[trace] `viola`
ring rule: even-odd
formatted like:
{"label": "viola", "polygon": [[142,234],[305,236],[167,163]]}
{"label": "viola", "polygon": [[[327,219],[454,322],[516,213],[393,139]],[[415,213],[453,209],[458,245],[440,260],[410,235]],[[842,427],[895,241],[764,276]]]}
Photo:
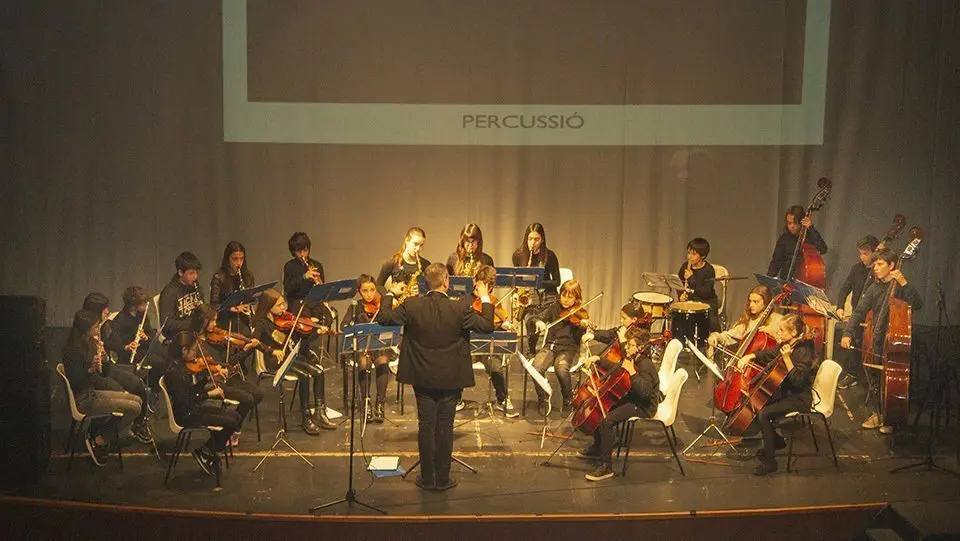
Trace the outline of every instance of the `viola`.
{"label": "viola", "polygon": [[[507,319],[509,319],[509,315],[505,309],[500,304],[500,302],[495,295],[490,294],[490,300],[494,307],[494,317],[493,319],[495,328],[500,328]],[[481,298],[476,297],[471,307],[478,313],[482,313],[482,305]]]}

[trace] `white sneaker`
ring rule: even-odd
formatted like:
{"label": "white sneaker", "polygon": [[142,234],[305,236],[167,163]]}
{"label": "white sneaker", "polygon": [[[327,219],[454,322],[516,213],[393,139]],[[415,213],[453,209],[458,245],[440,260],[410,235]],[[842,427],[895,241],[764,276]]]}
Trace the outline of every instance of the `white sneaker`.
{"label": "white sneaker", "polygon": [[867,420],[862,423],[862,428],[867,429],[876,429],[881,427],[882,423],[878,413],[874,412]]}
{"label": "white sneaker", "polygon": [[884,425],[879,428],[879,432],[882,434],[887,435],[894,433],[894,427],[890,425]]}
{"label": "white sneaker", "polygon": [[456,411],[461,411],[465,408],[465,404],[464,401],[460,400],[456,406]]}

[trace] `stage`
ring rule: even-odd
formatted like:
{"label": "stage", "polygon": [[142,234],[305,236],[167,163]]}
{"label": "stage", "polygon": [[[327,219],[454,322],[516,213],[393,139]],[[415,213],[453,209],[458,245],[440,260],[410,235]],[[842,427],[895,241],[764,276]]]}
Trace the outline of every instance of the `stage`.
{"label": "stage", "polygon": [[[686,475],[681,474],[660,429],[652,425],[635,433],[627,476],[591,484],[583,478],[592,466],[575,454],[590,441],[585,435],[574,436],[547,466],[542,465],[562,439],[549,436],[540,448],[541,418],[537,417],[533,389],[528,389],[526,418],[477,417],[488,397],[489,380],[477,370],[477,386],[465,391],[466,408],[457,415],[455,454],[479,470],[475,474],[454,463],[454,476],[461,480],[458,487],[443,493],[421,491],[410,478],[390,477],[374,479],[365,469],[371,456],[399,456],[402,468],[409,468],[417,458],[415,403],[411,388],[405,388],[405,412],[401,416],[392,377],[388,392],[386,424],[369,424],[361,439],[358,422],[354,480],[360,501],[385,509],[390,516],[605,515],[643,513],[700,513],[752,509],[784,509],[888,503],[911,521],[926,520],[934,531],[960,531],[960,518],[952,511],[959,498],[960,478],[922,469],[893,474],[887,470],[916,461],[923,455],[925,428],[918,434],[905,429],[889,437],[858,427],[867,414],[863,384],[841,392],[855,419],[851,421],[839,400],[830,422],[840,466],[838,471],[832,462],[822,424],[816,427],[821,453],[815,453],[808,429],[798,430],[794,452],[799,458],[792,473],[785,472],[786,450],[778,452],[780,471],[762,478],[751,475],[755,460],[737,460],[723,447],[698,445],[681,458]],[[125,449],[122,472],[114,455],[104,468],[92,467],[85,453],[77,455],[69,472],[63,449],[69,421],[61,382],[52,380],[53,455],[47,472],[35,486],[14,491],[9,495],[125,506],[261,514],[304,514],[314,506],[343,497],[347,489],[349,423],[313,438],[299,430],[299,413],[290,414],[288,440],[316,466],[314,470],[290,452],[275,454],[256,472],[251,472],[273,443],[278,425],[278,393],[270,390],[260,408],[261,442],[252,418],[245,423],[241,442],[222,478],[223,490],[215,491],[215,478],[204,475],[191,456],[183,455],[166,488],[162,485],[166,464],[157,459],[149,446],[135,444]],[[713,378],[703,369],[699,383],[693,372],[698,366],[688,353],[681,354],[679,365],[692,373],[682,390],[675,428],[681,450],[709,423]],[[152,421],[158,447],[166,460],[174,444],[162,406]],[[342,409],[340,368],[334,368],[327,379],[330,406]],[[519,363],[514,361],[509,382],[511,396],[519,412],[523,382]],[[941,443],[937,463],[957,470],[955,447]],[[554,435],[570,432],[557,410],[549,418],[548,433]],[[363,508],[344,505],[330,507],[324,514],[371,514]],[[760,442],[748,439],[738,446],[751,457]],[[614,468],[619,472],[621,461],[615,459]]]}

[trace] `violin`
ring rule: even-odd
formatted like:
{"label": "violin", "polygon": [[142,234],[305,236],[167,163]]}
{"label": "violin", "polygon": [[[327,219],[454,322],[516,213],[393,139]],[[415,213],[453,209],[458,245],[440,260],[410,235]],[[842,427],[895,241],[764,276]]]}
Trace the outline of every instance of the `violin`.
{"label": "violin", "polygon": [[569,308],[563,309],[558,316],[560,320],[567,319],[573,326],[580,326],[583,320],[589,320],[589,314],[586,309],[579,305],[576,305]]}
{"label": "violin", "polygon": [[[309,334],[320,329],[323,325],[308,319],[298,318],[290,312],[286,310],[282,315],[275,316],[273,321],[277,328],[288,331],[292,329],[296,320],[296,331],[305,334]],[[331,332],[329,329],[327,332]]]}
{"label": "violin", "polygon": [[212,371],[214,369],[219,369],[219,363],[211,356],[206,356],[198,355],[197,358],[192,361],[184,362],[185,369],[194,374],[199,374],[205,371]]}
{"label": "violin", "polygon": [[381,301],[381,297],[378,292],[374,298],[371,302],[364,301],[362,302],[364,311],[368,317],[372,318],[377,315],[380,310]]}
{"label": "violin", "polygon": [[243,347],[247,344],[252,341],[252,339],[240,333],[229,333],[225,330],[215,326],[213,329],[209,330],[205,333],[205,339],[208,343],[216,345],[222,345],[228,342],[230,346],[239,347]]}
{"label": "violin", "polygon": [[[498,300],[496,296],[490,293],[490,300],[494,307],[494,317],[493,319],[495,328],[500,328],[503,324],[510,316],[504,308],[499,304],[503,299]],[[482,305],[481,298],[476,297],[471,307],[478,313],[482,313]]]}

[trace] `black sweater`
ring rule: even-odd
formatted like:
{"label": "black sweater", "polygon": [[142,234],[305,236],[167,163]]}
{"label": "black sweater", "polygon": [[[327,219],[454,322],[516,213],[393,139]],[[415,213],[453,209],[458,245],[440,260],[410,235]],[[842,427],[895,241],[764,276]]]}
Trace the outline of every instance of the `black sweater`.
{"label": "black sweater", "polygon": [[182,424],[192,412],[207,399],[208,395],[205,389],[208,381],[206,374],[197,375],[197,382],[193,383],[193,374],[186,370],[181,362],[170,362],[164,376],[164,380],[170,399],[174,413],[175,420]]}
{"label": "black sweater", "polygon": [[[548,329],[545,347],[557,351],[575,351],[579,349],[581,340],[585,330],[582,326],[574,325],[570,322],[570,317]],[[542,321],[548,324],[558,319],[560,314],[563,309],[559,302],[555,302],[547,307],[534,321]]]}
{"label": "black sweater", "polygon": [[169,282],[160,293],[159,304],[160,322],[164,324],[163,331],[165,336],[170,337],[180,331],[193,330],[194,323],[192,319],[194,311],[205,301],[197,281],[191,286],[184,285],[179,279],[179,275],[175,273]]}
{"label": "black sweater", "polygon": [[[448,272],[451,276],[461,276],[457,272],[456,265],[457,267],[458,256],[456,252],[453,252],[448,258],[446,264]],[[481,251],[476,257],[480,264],[483,265],[495,266],[494,261],[491,256]]]}
{"label": "black sweater", "polygon": [[851,300],[851,306],[855,310],[858,305],[862,295],[866,289],[867,280],[873,281],[870,269],[858,260],[850,269],[838,295],[837,306],[843,308],[847,295],[852,293]]}
{"label": "black sweater", "polygon": [[[703,266],[697,269],[693,269],[693,274],[687,281],[687,287],[694,292],[688,295],[688,300],[693,301],[697,301],[709,304],[713,308],[718,308],[719,302],[714,288],[715,282],[715,269],[711,264],[706,262]],[[687,269],[688,263],[684,262],[677,273],[682,282],[684,279],[684,271]]]}
{"label": "black sweater", "polygon": [[[303,278],[308,269],[301,259],[293,258],[284,265],[283,274],[283,279],[284,295],[288,301],[302,301],[316,283],[311,279]],[[325,276],[322,264],[314,259],[307,258],[310,263],[317,269],[320,275],[320,283],[325,283]]]}
{"label": "black sweater", "polygon": [[[132,315],[125,310],[118,313],[116,317],[111,321],[111,331],[109,336],[104,339],[104,344],[107,349],[115,353],[119,363],[128,363],[130,356],[130,352],[126,350],[125,346],[133,341],[140,323],[143,314]],[[150,346],[150,342],[156,335],[156,330],[153,330],[149,316],[144,322],[144,331],[151,340],[141,340],[137,352],[137,360],[146,354]]]}
{"label": "black sweater", "polygon": [[[560,278],[559,262],[555,253],[551,250],[547,248],[546,255],[546,260],[538,264],[537,257],[534,258],[534,266],[540,266],[544,268],[544,277],[542,283],[542,290],[553,293],[557,291],[557,288],[561,285]],[[527,266],[528,261],[523,259],[522,251],[519,249],[513,253],[512,260],[514,267],[520,267]]]}
{"label": "black sweater", "polygon": [[243,288],[240,287],[240,274],[228,275],[220,268],[213,276],[211,280],[210,291],[210,304],[213,308],[217,309],[227,296],[239,290],[253,287],[255,283],[254,277],[250,271],[243,273]]}
{"label": "black sweater", "polygon": [[[853,338],[855,329],[859,334],[860,326],[865,320],[868,312],[873,311],[873,324],[874,352],[880,352],[886,334],[889,312],[889,303],[888,298],[890,283],[878,282],[874,281],[867,287],[862,296],[848,323],[844,327],[843,336]],[[898,286],[894,294],[895,298],[905,301],[915,310],[922,308],[923,301],[919,293],[910,281],[904,286]]]}
{"label": "black sweater", "polygon": [[[791,353],[791,360],[793,364],[793,368],[787,375],[780,387],[780,392],[789,395],[801,395],[805,393],[809,394],[816,372],[815,359],[816,359],[813,341],[808,339],[798,342]],[[757,365],[766,366],[781,356],[779,345],[775,347],[759,351],[755,354]]]}
{"label": "black sweater", "polygon": [[[416,263],[408,263],[401,259],[401,263],[397,264],[392,256],[383,263],[376,279],[377,286],[384,287],[388,278],[392,278],[393,283],[407,283],[411,277],[416,272],[418,267]],[[422,275],[430,264],[430,261],[420,256],[420,271]]]}
{"label": "black sweater", "polygon": [[[639,356],[633,360],[637,372],[630,377],[631,387],[624,399],[635,404],[651,416],[655,413],[660,401],[658,371],[649,356]],[[604,370],[611,370],[616,364],[601,358],[597,365]],[[625,345],[620,343],[621,351],[625,351]]]}
{"label": "black sweater", "polygon": [[95,389],[95,385],[98,375],[94,374],[89,371],[93,357],[92,352],[75,344],[68,343],[64,348],[62,352],[62,360],[67,378],[69,381],[76,400],[79,401],[88,393]]}
{"label": "black sweater", "polygon": [[[767,274],[769,276],[786,279],[796,246],[799,237],[785,230],[779,237],[776,243],[775,248],[768,267]],[[827,245],[820,234],[815,227],[809,227],[807,233],[806,242],[811,244],[822,254],[827,253]]]}

